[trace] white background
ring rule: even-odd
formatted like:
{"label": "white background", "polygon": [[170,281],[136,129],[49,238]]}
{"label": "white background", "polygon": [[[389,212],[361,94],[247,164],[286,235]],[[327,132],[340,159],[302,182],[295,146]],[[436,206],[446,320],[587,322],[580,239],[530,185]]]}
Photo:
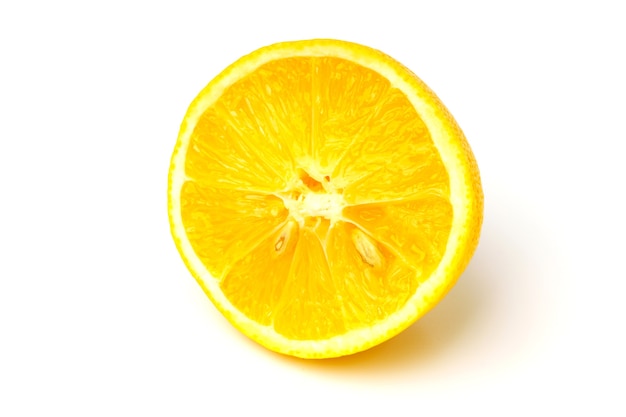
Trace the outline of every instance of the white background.
{"label": "white background", "polygon": [[[0,21],[0,416],[186,416],[267,414],[281,415],[564,415],[625,415],[625,252],[624,153],[626,110],[626,25],[619,1],[435,2],[349,2],[319,0],[300,7],[296,2],[137,2],[1,2]],[[232,61],[262,46],[279,41],[322,37],[345,39],[381,49],[411,68],[441,97],[466,133],[480,166],[485,194],[485,221],[478,251],[456,287],[433,311],[398,337],[364,353],[336,360],[306,361],[282,357],[254,344],[231,327],[206,298],[181,261],[170,236],[166,203],[167,167],[185,109],[200,89]]]}

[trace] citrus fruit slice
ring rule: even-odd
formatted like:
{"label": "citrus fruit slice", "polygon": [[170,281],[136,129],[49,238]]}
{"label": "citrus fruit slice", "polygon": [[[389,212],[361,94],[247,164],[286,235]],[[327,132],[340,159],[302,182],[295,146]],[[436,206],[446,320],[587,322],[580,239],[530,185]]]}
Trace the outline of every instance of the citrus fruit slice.
{"label": "citrus fruit slice", "polygon": [[365,46],[337,40],[310,40],[274,44],[240,58],[210,82],[191,104],[183,120],[169,169],[168,206],[171,230],[178,249],[191,273],[224,316],[245,334],[273,351],[306,358],[337,357],[367,349],[399,333],[433,307],[456,281],[468,263],[477,245],[482,219],[483,199],[477,164],[460,128],[434,93],[410,71],[385,54]]}

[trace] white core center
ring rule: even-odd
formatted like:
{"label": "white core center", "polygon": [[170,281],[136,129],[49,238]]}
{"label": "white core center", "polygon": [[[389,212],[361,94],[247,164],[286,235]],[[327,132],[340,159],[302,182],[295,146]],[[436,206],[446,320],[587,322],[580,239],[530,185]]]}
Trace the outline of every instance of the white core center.
{"label": "white core center", "polygon": [[292,216],[301,223],[308,217],[323,217],[332,221],[340,218],[342,210],[346,205],[342,195],[337,193],[319,193],[311,192],[302,194],[297,199],[285,198],[284,203]]}

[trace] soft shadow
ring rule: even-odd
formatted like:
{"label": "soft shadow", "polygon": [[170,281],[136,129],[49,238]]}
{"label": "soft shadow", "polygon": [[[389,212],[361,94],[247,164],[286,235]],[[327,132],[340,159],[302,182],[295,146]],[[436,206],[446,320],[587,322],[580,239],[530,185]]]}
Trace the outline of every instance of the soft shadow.
{"label": "soft shadow", "polygon": [[[308,371],[330,375],[334,377],[362,380],[366,382],[386,380],[404,381],[426,376],[458,360],[459,353],[465,352],[467,345],[480,345],[475,337],[485,337],[485,322],[492,326],[500,326],[504,323],[526,325],[523,313],[530,300],[529,295],[535,290],[536,282],[528,278],[530,258],[525,254],[526,246],[517,238],[524,233],[530,233],[547,240],[544,230],[534,224],[534,217],[515,206],[515,200],[501,198],[489,214],[483,227],[480,244],[471,262],[453,289],[435,308],[403,332],[391,339],[366,351],[341,358],[318,360],[303,360],[283,356],[284,361]],[[506,315],[506,320],[493,320],[494,315]]]}
{"label": "soft shadow", "polygon": [[514,240],[504,234],[506,230],[498,226],[502,222],[498,221],[483,226],[481,242],[471,262],[455,286],[435,308],[403,332],[389,340],[364,352],[338,358],[318,360],[306,360],[279,355],[285,361],[290,364],[312,372],[366,379],[377,378],[405,379],[407,375],[414,375],[428,368],[436,367],[450,359],[452,355],[456,355],[475,336],[475,332],[496,310],[498,293],[496,287],[498,282],[506,281],[510,269],[518,255],[519,251]]}
{"label": "soft shadow", "polygon": [[481,314],[481,309],[486,303],[489,292],[482,288],[484,281],[481,277],[485,273],[477,255],[456,285],[444,299],[436,307],[417,322],[395,337],[364,352],[338,358],[317,360],[309,360],[287,357],[281,357],[286,361],[292,364],[315,372],[347,374],[355,376],[378,375],[382,373],[387,376],[406,374],[409,370],[414,370],[434,361],[461,340],[473,323]]}

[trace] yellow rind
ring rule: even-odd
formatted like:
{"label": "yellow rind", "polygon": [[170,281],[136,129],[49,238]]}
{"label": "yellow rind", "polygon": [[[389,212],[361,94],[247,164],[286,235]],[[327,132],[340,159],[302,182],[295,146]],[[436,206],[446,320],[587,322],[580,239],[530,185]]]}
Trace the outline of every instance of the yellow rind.
{"label": "yellow rind", "polygon": [[[207,295],[226,318],[239,330],[262,345],[277,352],[304,358],[326,358],[347,355],[368,349],[398,334],[430,310],[454,285],[470,260],[478,244],[483,214],[483,196],[477,162],[462,131],[438,97],[414,74],[392,58],[377,50],[349,42],[327,39],[310,40],[279,43],[265,47],[243,57],[228,67],[205,87],[191,104],[184,118],[171,160],[168,181],[168,210],[171,232],[178,250],[186,265]],[[333,56],[347,59],[374,70],[390,80],[393,85],[404,92],[423,120],[448,172],[450,181],[450,196],[454,217],[445,253],[439,265],[402,308],[383,321],[369,328],[356,330],[321,341],[291,340],[275,332],[272,327],[259,325],[236,309],[222,293],[217,280],[209,273],[196,255],[187,239],[181,217],[178,196],[185,179],[184,160],[190,135],[197,119],[222,93],[228,86],[264,63],[288,56]]]}

